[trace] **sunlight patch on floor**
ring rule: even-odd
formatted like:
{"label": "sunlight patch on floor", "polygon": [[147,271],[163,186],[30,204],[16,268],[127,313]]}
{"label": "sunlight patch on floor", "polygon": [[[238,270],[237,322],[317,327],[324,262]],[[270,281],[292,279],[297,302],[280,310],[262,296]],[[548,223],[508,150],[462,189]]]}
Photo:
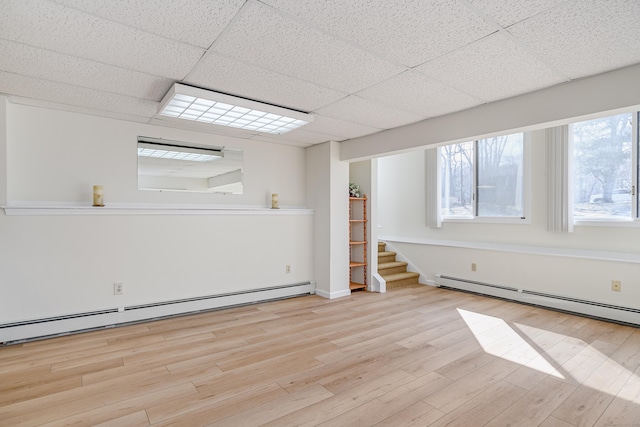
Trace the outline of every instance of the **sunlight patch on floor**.
{"label": "sunlight patch on floor", "polygon": [[526,366],[552,376],[563,379],[564,377],[552,364],[502,319],[461,309],[456,309],[482,348],[487,353],[521,365]]}
{"label": "sunlight patch on floor", "polygon": [[582,385],[618,398],[623,404],[629,405],[637,411],[640,404],[640,377],[602,352],[611,344],[597,339],[589,345],[580,339],[555,332],[526,325],[515,323],[513,327],[508,324],[503,319],[458,308],[457,311],[483,350],[487,353],[561,379],[568,379]]}

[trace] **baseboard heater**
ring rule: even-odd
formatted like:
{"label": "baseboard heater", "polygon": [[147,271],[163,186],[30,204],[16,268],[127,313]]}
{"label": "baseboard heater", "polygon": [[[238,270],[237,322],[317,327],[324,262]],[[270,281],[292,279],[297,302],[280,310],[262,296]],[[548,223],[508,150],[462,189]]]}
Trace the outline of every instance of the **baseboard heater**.
{"label": "baseboard heater", "polygon": [[7,345],[71,334],[155,320],[169,317],[185,315],[231,307],[288,298],[315,293],[315,283],[311,282],[294,284],[229,293],[124,307],[53,317],[4,324],[0,324],[0,345]]}
{"label": "baseboard heater", "polygon": [[481,294],[558,310],[635,326],[640,326],[640,310],[632,308],[607,304],[528,290],[474,281],[443,275],[436,275],[435,282],[438,287],[460,290]]}

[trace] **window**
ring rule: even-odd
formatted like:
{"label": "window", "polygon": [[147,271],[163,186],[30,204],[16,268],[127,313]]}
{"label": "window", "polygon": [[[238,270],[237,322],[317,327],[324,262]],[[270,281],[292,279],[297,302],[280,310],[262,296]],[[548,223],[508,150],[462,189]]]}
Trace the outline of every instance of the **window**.
{"label": "window", "polygon": [[443,218],[471,218],[475,217],[524,218],[524,175],[523,171],[524,161],[524,133],[518,133],[440,147],[441,174],[440,178],[441,192],[441,213]]}
{"label": "window", "polygon": [[637,122],[637,113],[626,113],[570,124],[569,131],[572,164],[573,214],[575,220],[630,220],[637,215],[637,206],[633,207],[637,185],[637,157],[637,131],[635,137],[633,130],[634,115]]}

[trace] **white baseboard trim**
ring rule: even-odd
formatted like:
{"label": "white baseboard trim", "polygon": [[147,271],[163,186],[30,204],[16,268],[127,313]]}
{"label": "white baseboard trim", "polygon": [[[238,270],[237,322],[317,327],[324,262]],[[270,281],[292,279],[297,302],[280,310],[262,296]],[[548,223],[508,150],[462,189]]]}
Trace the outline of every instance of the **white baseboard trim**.
{"label": "white baseboard trim", "polygon": [[376,272],[372,272],[373,283],[370,290],[375,292],[384,293],[386,292],[386,281],[381,275]]}
{"label": "white baseboard trim", "polygon": [[500,298],[535,305],[588,316],[600,319],[610,320],[636,326],[640,326],[640,309],[608,304],[559,295],[544,293],[513,287],[480,282],[438,274],[436,278],[436,286],[461,290]]}
{"label": "white baseboard trim", "polygon": [[309,282],[300,283],[224,294],[124,307],[111,308],[87,313],[79,313],[61,316],[9,323],[0,324],[0,344],[13,344],[30,340],[43,339],[57,336],[154,320],[169,317],[196,313],[237,306],[310,294],[315,293],[315,283]]}
{"label": "white baseboard trim", "polygon": [[323,290],[316,289],[315,291],[316,295],[329,299],[334,299],[351,295],[351,291],[349,289],[345,290],[338,291],[332,292],[327,292]]}

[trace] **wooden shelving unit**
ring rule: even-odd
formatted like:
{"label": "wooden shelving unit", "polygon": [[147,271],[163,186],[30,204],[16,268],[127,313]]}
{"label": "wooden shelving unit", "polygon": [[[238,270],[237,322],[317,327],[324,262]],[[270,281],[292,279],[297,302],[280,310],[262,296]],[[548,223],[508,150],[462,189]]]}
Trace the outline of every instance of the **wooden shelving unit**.
{"label": "wooden shelving unit", "polygon": [[[349,272],[350,290],[367,289],[367,196],[363,197],[349,197],[349,224],[350,266]],[[358,278],[354,278],[357,274]]]}

